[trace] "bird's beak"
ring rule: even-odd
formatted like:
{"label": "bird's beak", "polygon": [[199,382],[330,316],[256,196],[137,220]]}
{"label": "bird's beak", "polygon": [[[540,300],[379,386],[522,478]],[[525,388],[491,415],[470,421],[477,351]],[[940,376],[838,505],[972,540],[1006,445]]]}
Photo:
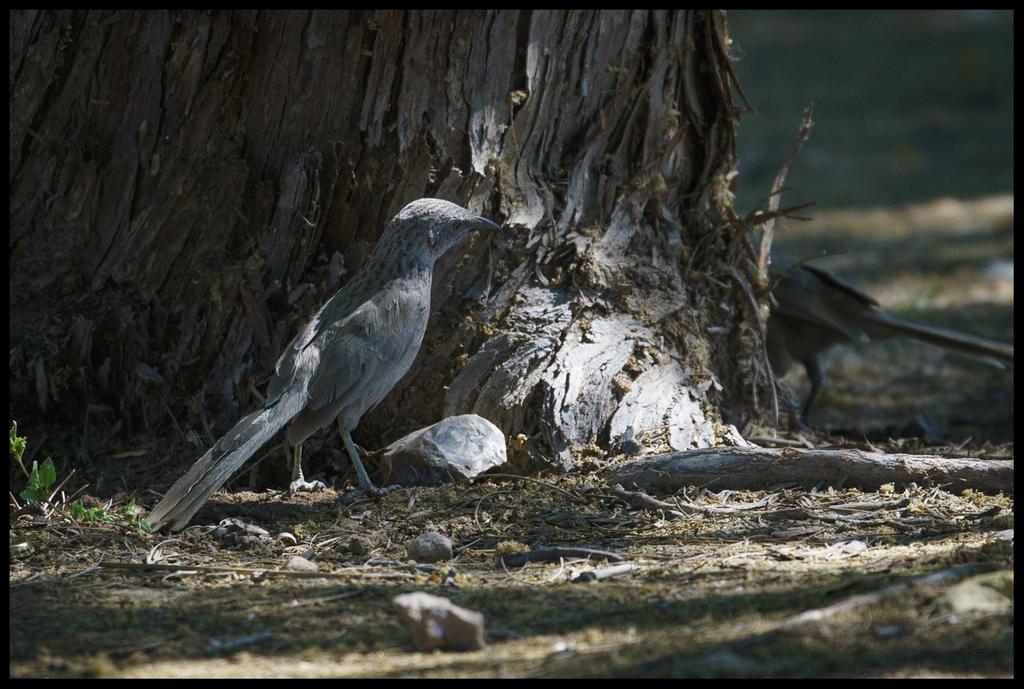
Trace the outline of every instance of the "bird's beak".
{"label": "bird's beak", "polygon": [[499,232],[503,231],[501,226],[488,219],[478,216],[474,223],[473,230],[481,230],[495,232]]}

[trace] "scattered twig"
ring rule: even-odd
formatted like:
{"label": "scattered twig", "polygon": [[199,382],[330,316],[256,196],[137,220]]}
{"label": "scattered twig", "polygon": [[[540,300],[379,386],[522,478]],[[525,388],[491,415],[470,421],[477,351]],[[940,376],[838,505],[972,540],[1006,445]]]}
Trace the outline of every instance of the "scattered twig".
{"label": "scattered twig", "polygon": [[[813,219],[805,216],[799,216],[795,214],[796,212],[813,206],[815,202],[808,202],[773,211],[754,210],[744,218],[744,222],[750,227],[752,227],[763,224],[781,217],[802,221],[809,221]],[[777,196],[785,190],[781,190],[775,195]]]}
{"label": "scattered twig", "polygon": [[[242,567],[159,564],[150,564],[123,562],[102,562],[99,567],[126,570],[137,573],[164,572],[172,572],[186,570],[202,573],[211,573],[215,574],[234,573],[250,576],[256,575],[295,578],[338,578],[350,576],[353,571],[339,572],[307,572],[265,568],[250,568]],[[394,573],[389,576],[415,576],[402,573]]]}
{"label": "scattered twig", "polygon": [[814,446],[805,438],[795,439],[761,436],[751,436],[746,439],[758,445],[772,447],[782,447],[805,448],[810,449]]}
{"label": "scattered twig", "polygon": [[56,486],[48,497],[44,502],[46,504],[50,504],[53,499],[59,492],[76,473],[76,469],[73,468],[69,473],[65,479]]}
{"label": "scattered twig", "polygon": [[565,567],[565,560],[560,558],[559,563],[559,567],[557,571],[546,579],[547,583],[550,583],[558,580],[562,575],[564,571]]}
{"label": "scattered twig", "polygon": [[856,502],[828,505],[826,509],[838,511],[872,511],[900,509],[908,506],[912,503],[910,498],[903,498],[903,499],[885,502]]}
{"label": "scattered twig", "polygon": [[175,538],[171,538],[160,542],[151,548],[147,554],[145,560],[146,564],[157,564],[164,556],[161,549],[166,544],[174,542],[183,542],[179,539]]}
{"label": "scattered twig", "polygon": [[665,513],[673,518],[680,517],[699,511],[700,510],[680,505],[678,510],[673,504],[655,499],[646,493],[638,491],[626,491],[621,484],[617,484],[612,490],[612,495],[633,507],[640,509]]}
{"label": "scattered twig", "polygon": [[[788,155],[775,177],[769,199],[767,213],[772,214],[778,211],[782,192],[788,172],[800,149],[810,135],[813,125],[813,103],[805,111],[800,130]],[[758,259],[758,269],[760,278],[766,281],[770,259],[770,251],[773,238],[775,217],[771,217],[763,226]],[[764,282],[761,286],[765,286],[768,282]]]}
{"label": "scattered twig", "polygon": [[482,530],[483,528],[479,520],[479,513],[481,505],[487,499],[497,495],[513,493],[515,491],[509,490],[496,490],[482,496],[477,502],[474,511],[474,522],[478,528]]}
{"label": "scattered twig", "polygon": [[85,491],[91,484],[86,483],[77,489],[72,493],[65,498],[65,503],[69,504],[74,501],[77,496]]}
{"label": "scattered twig", "polygon": [[817,515],[811,513],[806,510],[798,508],[790,508],[788,509],[781,509],[763,513],[756,516],[767,519],[774,520],[789,520],[798,521],[818,518]]}
{"label": "scattered twig", "polygon": [[561,558],[589,558],[602,559],[619,562],[625,559],[621,555],[608,551],[584,547],[562,546],[556,546],[509,554],[500,557],[498,561],[507,566],[522,566],[530,562],[544,562],[555,561]]}
{"label": "scattered twig", "polygon": [[384,566],[431,574],[437,573],[443,568],[439,565],[422,563],[409,563],[396,560],[372,558],[363,563],[360,568],[364,568],[375,566]]}
{"label": "scattered twig", "polygon": [[67,576],[66,579],[70,580],[84,575],[92,572],[99,568],[102,564],[102,554],[100,562],[85,569]]}
{"label": "scattered twig", "polygon": [[577,583],[595,581],[602,581],[620,575],[632,572],[638,569],[637,564],[625,563],[615,566],[585,571],[579,574],[570,581]]}
{"label": "scattered twig", "polygon": [[502,478],[525,481],[541,485],[561,493],[579,502],[583,503],[587,502],[586,498],[548,482],[530,477],[511,474],[495,473],[483,473],[474,480],[477,481],[489,478]]}

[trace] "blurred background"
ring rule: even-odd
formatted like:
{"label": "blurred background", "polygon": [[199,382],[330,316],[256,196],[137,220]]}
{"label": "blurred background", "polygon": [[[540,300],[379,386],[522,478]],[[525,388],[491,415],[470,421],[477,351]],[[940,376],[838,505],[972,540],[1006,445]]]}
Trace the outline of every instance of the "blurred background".
{"label": "blurred background", "polygon": [[[738,138],[740,180],[736,203],[741,214],[761,204],[798,131],[804,107],[813,102],[815,127],[790,170],[782,206],[812,201],[811,222],[786,221],[776,234],[777,248],[796,258],[826,254],[813,262],[861,286],[896,315],[1009,343],[1013,342],[1013,13],[1009,11],[776,11],[734,10],[728,12],[737,75],[755,112],[741,117]],[[1000,371],[923,344],[900,340],[832,349],[829,385],[814,424],[879,440],[902,436],[961,442],[981,438],[1005,442],[1013,439],[1013,371]],[[786,378],[803,393],[808,389],[802,369]]]}
{"label": "blurred background", "polygon": [[756,204],[765,194],[796,133],[804,107],[813,101],[817,126],[790,172],[790,185],[803,189],[813,181],[818,209],[924,201],[946,195],[969,198],[1013,191],[1013,13],[1009,11],[775,11],[731,10],[727,13],[738,61],[733,65],[757,114],[741,118],[739,144],[742,180],[738,198],[742,209]]}

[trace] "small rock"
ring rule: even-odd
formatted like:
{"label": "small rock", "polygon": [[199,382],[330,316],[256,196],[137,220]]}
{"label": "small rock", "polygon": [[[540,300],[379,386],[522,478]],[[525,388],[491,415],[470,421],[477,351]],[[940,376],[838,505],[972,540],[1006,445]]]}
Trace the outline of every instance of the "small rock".
{"label": "small rock", "polygon": [[448,482],[467,480],[493,467],[504,464],[507,460],[505,435],[493,424],[475,413],[446,418],[432,425],[413,432],[393,443],[384,450],[379,461],[385,482],[404,486],[423,485],[437,485]]}
{"label": "small rock", "polygon": [[478,650],[484,646],[484,618],[483,614],[460,607],[441,597],[421,592],[398,595],[393,600],[399,619],[412,638],[416,649],[420,651],[427,651],[435,649],[456,650]]}
{"label": "small rock", "polygon": [[319,568],[317,564],[305,558],[298,556],[292,556],[284,566],[285,570],[301,572],[318,572]]}
{"label": "small rock", "polygon": [[426,532],[407,543],[407,554],[410,559],[422,563],[430,563],[452,559],[452,542],[445,536],[436,532]]}
{"label": "small rock", "polygon": [[226,518],[221,521],[213,531],[214,536],[222,538],[241,535],[252,536],[261,539],[269,539],[270,535],[267,530],[255,525],[246,523],[237,518]]}
{"label": "small rock", "polygon": [[952,612],[961,617],[974,617],[1010,613],[1013,608],[1013,570],[1007,570],[978,575],[965,580],[953,587],[945,594],[944,601]]}
{"label": "small rock", "polygon": [[242,549],[263,549],[272,539],[267,530],[255,525],[246,523],[236,518],[225,518],[213,529],[212,534],[222,541],[224,545]]}

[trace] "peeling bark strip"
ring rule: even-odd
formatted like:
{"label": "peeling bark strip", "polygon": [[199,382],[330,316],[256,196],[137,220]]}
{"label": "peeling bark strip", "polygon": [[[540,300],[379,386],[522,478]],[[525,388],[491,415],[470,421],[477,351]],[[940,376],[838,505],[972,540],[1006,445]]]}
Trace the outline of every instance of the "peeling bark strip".
{"label": "peeling bark strip", "polygon": [[628,462],[608,470],[606,481],[666,494],[675,492],[685,486],[696,485],[712,489],[758,490],[781,484],[794,483],[804,487],[812,487],[818,484],[876,490],[885,483],[935,485],[954,491],[970,488],[992,494],[1002,492],[1013,495],[1013,461],[985,460],[867,452],[855,450],[822,450],[719,448],[720,449],[671,453]]}
{"label": "peeling bark strip", "polygon": [[[479,245],[436,272],[432,324],[410,373],[360,426],[355,439],[373,449],[450,414],[478,412],[511,437],[527,436],[527,453],[567,469],[574,449],[629,433],[648,450],[705,447],[720,441],[718,406],[747,402],[743,370],[748,351],[725,267],[739,255],[726,227],[736,119],[724,13],[704,11],[378,11],[281,12],[15,11],[11,13],[10,137],[11,411],[45,410],[51,423],[82,423],[81,409],[104,408],[106,427],[172,433],[172,417],[186,430],[215,436],[253,405],[282,347],[337,287],[336,252],[350,277],[358,271],[387,219],[410,200],[429,195],[448,199],[519,229],[515,244]],[[135,376],[141,363],[155,375]]]}

